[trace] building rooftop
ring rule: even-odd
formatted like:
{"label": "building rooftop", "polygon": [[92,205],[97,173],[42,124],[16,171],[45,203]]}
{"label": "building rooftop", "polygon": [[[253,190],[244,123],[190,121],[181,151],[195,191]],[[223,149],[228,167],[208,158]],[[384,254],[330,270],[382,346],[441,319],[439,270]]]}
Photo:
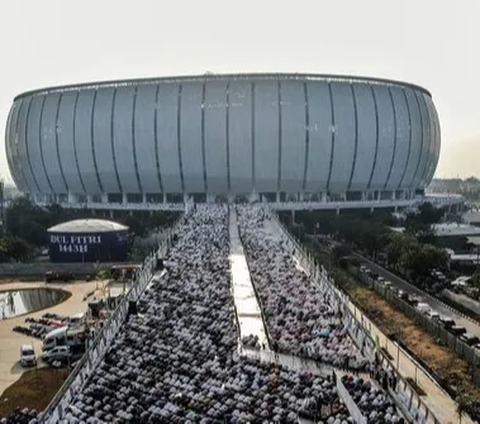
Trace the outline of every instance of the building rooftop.
{"label": "building rooftop", "polygon": [[127,231],[129,227],[113,221],[98,219],[79,219],[62,223],[52,227],[48,229],[48,233],[93,233],[104,232]]}

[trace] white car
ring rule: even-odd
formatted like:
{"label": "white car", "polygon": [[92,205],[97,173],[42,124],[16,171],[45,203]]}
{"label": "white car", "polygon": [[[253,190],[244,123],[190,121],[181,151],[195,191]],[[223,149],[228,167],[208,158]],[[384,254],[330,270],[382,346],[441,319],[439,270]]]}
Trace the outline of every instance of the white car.
{"label": "white car", "polygon": [[20,361],[22,366],[25,367],[31,366],[35,366],[37,362],[35,352],[33,345],[22,345],[20,349]]}
{"label": "white car", "polygon": [[68,346],[56,346],[51,349],[48,350],[43,353],[42,357],[45,362],[64,361],[70,356],[70,351]]}

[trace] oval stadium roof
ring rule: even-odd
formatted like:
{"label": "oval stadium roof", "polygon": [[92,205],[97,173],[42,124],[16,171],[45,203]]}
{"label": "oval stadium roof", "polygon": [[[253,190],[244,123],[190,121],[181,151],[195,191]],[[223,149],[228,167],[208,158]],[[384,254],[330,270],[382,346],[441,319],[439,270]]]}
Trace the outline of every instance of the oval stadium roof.
{"label": "oval stadium roof", "polygon": [[227,73],[223,74],[188,75],[130,79],[120,80],[110,80],[90,82],[60,86],[56,86],[30,90],[16,96],[14,100],[31,95],[41,94],[60,93],[73,90],[90,89],[96,90],[101,87],[111,87],[134,86],[176,82],[180,83],[195,81],[238,80],[266,79],[307,80],[315,80],[338,81],[353,83],[380,84],[407,87],[424,92],[431,97],[431,93],[426,89],[418,85],[401,81],[379,78],[348,75],[322,74],[290,73],[245,73],[231,74]]}
{"label": "oval stadium roof", "polygon": [[107,220],[97,219],[78,219],[59,224],[52,227],[48,229],[48,232],[52,233],[91,233],[106,232],[125,231],[130,228],[119,223]]}

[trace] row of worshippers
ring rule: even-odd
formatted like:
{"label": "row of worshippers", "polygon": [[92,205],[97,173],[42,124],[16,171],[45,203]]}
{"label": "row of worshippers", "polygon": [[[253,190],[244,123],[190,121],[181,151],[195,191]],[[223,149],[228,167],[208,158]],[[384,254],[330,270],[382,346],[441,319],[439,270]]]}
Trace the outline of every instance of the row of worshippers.
{"label": "row of worshippers", "polygon": [[[70,401],[66,422],[71,423],[226,423],[297,423],[300,414],[321,423],[343,424],[352,422],[346,407],[340,399],[333,379],[299,372],[277,364],[265,363],[238,356],[238,333],[231,287],[229,256],[228,210],[222,206],[196,207],[178,232],[175,244],[168,254],[168,269],[163,277],[155,277],[138,302],[138,314],[131,314],[116,336],[101,365],[97,367],[79,394]],[[312,404],[330,406],[317,416],[317,409],[307,407]]]}

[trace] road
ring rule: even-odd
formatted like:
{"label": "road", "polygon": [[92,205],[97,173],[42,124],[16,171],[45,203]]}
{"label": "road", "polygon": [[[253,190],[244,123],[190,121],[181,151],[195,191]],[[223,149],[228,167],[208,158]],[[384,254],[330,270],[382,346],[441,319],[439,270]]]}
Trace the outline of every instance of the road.
{"label": "road", "polygon": [[410,294],[420,297],[424,303],[427,303],[430,307],[441,315],[449,317],[455,321],[457,325],[464,326],[468,333],[474,334],[480,338],[480,324],[448,305],[430,295],[415,287],[403,279],[363,256],[355,252],[353,255],[370,267],[376,273],[392,283],[393,286]]}

